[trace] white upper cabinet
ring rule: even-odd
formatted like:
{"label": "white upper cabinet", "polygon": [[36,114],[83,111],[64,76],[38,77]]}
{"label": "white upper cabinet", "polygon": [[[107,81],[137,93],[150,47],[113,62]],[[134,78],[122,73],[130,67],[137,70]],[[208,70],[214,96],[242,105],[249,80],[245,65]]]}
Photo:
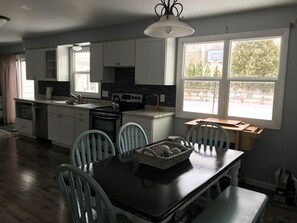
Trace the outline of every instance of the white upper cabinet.
{"label": "white upper cabinet", "polygon": [[69,81],[69,51],[67,47],[59,46],[56,48],[44,49],[40,49],[26,50],[26,71],[27,79],[34,80],[57,81]]}
{"label": "white upper cabinet", "polygon": [[103,65],[103,43],[91,43],[90,46],[90,81],[93,82],[110,83],[114,83],[115,79],[115,76],[114,71],[113,71],[109,69],[105,69]]}
{"label": "white upper cabinet", "polygon": [[105,42],[104,45],[104,66],[107,67],[134,67],[135,61],[134,63],[135,57],[135,41],[133,40],[125,40],[125,41]]}
{"label": "white upper cabinet", "polygon": [[149,38],[144,39],[140,39],[136,40],[135,63],[135,83],[145,85],[175,85],[175,61],[176,43],[176,39],[167,39]]}
{"label": "white upper cabinet", "polygon": [[38,80],[42,79],[44,72],[44,50],[42,49],[34,49],[32,50],[26,50],[25,54],[26,58],[26,78],[29,80]]}

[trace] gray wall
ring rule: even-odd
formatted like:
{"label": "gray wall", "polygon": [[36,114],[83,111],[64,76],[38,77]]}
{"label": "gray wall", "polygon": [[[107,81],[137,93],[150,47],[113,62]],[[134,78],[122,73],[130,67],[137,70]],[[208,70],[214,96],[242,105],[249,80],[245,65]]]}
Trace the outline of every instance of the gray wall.
{"label": "gray wall", "polygon": [[[297,125],[297,103],[295,99],[297,92],[297,28],[296,26],[290,30],[290,37],[286,81],[286,85],[282,126],[282,130],[265,130],[258,141],[254,150],[250,152],[246,153],[243,166],[246,178],[268,187],[274,184],[274,171],[285,162],[288,169],[292,171],[297,177],[297,144],[295,147],[295,129]],[[281,28],[289,27],[289,24],[295,22],[297,14],[297,7],[287,7],[285,8],[280,8],[228,15],[201,19],[193,20],[187,22],[196,30],[195,35],[224,34],[227,25],[230,33],[253,31],[268,29]],[[73,32],[39,38],[27,39],[23,40],[23,49],[46,47],[79,42],[92,42],[108,40],[119,39],[143,37],[143,29],[153,21],[143,21],[143,22],[103,28]],[[184,122],[189,120],[177,118],[175,119],[174,132],[177,135],[185,136],[185,129]],[[6,47],[5,51],[10,51]],[[13,53],[13,46],[11,50]]]}
{"label": "gray wall", "polygon": [[[265,130],[256,143],[256,147],[253,151],[246,153],[243,162],[243,169],[248,182],[270,188],[274,181],[274,171],[285,163],[287,168],[297,176],[297,143],[296,139],[297,113],[297,104],[296,100],[297,92],[297,24],[290,31],[289,49],[287,65],[286,84],[284,104],[283,111],[282,126],[281,130]],[[294,23],[297,15],[297,7],[292,7],[288,8],[281,8],[270,10],[251,12],[203,19],[189,22],[195,29],[197,35],[224,34],[226,25],[228,25],[229,33],[240,32],[289,27],[290,23]],[[184,122],[189,121],[185,119],[175,118],[175,134],[185,136],[185,131]]]}

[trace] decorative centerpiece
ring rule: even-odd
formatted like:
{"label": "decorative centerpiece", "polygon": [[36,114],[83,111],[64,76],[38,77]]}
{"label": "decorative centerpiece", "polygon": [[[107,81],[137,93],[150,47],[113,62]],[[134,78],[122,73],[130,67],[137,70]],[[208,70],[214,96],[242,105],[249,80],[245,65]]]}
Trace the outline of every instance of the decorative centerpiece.
{"label": "decorative centerpiece", "polygon": [[136,150],[136,155],[140,163],[161,169],[167,169],[187,159],[188,159],[194,148],[193,146],[184,143],[180,143],[173,141],[168,140],[160,142],[159,142]]}

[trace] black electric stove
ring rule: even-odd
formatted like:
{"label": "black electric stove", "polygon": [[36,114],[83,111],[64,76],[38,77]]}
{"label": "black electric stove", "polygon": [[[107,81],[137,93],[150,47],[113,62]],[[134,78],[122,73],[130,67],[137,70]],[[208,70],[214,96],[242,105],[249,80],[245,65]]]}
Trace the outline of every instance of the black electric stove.
{"label": "black electric stove", "polygon": [[112,96],[112,105],[104,107],[96,107],[90,110],[90,129],[96,129],[104,131],[111,139],[115,144],[118,130],[122,124],[122,112],[131,110],[135,110],[144,109],[144,99],[142,94],[118,93],[113,93]]}

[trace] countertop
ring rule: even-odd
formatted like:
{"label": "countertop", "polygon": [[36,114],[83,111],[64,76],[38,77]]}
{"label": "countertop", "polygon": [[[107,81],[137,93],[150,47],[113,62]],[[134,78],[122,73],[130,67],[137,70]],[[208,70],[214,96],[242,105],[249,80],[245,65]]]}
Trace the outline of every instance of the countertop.
{"label": "countertop", "polygon": [[89,103],[87,102],[83,104],[74,104],[76,105],[68,104],[67,105],[66,100],[47,100],[39,99],[21,98],[15,98],[15,101],[25,102],[40,103],[51,105],[56,105],[60,106],[71,107],[81,109],[79,108],[86,109],[91,109],[97,107],[103,107],[109,105],[105,102],[103,102]]}
{"label": "countertop", "polygon": [[[91,109],[97,107],[102,107],[110,105],[111,104],[107,101],[93,102],[90,103],[88,102],[84,104],[71,105],[66,103],[66,100],[53,100],[43,99],[23,98],[15,98],[15,101],[26,102],[38,103],[42,103],[50,105],[55,105],[59,106],[72,107],[78,109]],[[156,110],[150,109],[153,107],[149,105],[147,109],[139,110],[135,110],[123,112],[123,114],[130,115],[152,118],[161,118],[170,116],[174,116],[175,112],[173,111],[166,111],[166,109]]]}
{"label": "countertop", "polygon": [[131,111],[127,111],[122,113],[125,115],[132,115],[145,117],[152,118],[161,118],[169,116],[174,116],[175,113],[172,111],[164,111],[148,110],[133,110]]}

